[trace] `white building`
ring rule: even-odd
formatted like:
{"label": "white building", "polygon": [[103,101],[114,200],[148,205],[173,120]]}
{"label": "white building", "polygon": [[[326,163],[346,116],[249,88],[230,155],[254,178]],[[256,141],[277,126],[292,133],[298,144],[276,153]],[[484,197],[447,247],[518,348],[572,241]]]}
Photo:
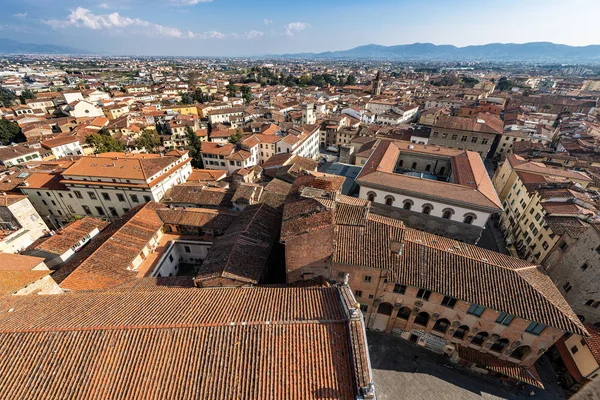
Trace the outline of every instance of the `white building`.
{"label": "white building", "polygon": [[60,137],[53,139],[49,139],[41,142],[42,147],[46,149],[51,151],[54,158],[59,159],[64,157],[71,156],[83,155],[84,151],[79,141],[78,137],[74,136],[67,136],[65,137]]}
{"label": "white building", "polygon": [[29,177],[21,189],[29,198],[38,212],[50,223],[55,226],[61,226],[73,217],[90,216],[106,219],[116,219],[138,205],[151,201],[160,201],[168,190],[174,186],[186,182],[192,171],[188,152],[174,150],[165,155],[118,153],[107,153],[83,157],[61,173],[53,172],[36,172]]}

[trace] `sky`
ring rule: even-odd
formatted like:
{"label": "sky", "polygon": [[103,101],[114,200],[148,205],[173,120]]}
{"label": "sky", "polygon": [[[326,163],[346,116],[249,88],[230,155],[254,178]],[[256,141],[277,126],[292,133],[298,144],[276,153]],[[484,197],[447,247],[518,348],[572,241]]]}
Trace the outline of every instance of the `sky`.
{"label": "sky", "polygon": [[212,56],[254,56],[258,55],[342,50],[368,44],[393,45],[423,42],[461,46],[491,43],[520,43],[542,41],[581,46],[600,43],[600,1],[595,0],[380,0],[110,0],[3,0],[0,16],[0,37],[31,43],[47,43],[71,46],[94,53],[121,55]]}

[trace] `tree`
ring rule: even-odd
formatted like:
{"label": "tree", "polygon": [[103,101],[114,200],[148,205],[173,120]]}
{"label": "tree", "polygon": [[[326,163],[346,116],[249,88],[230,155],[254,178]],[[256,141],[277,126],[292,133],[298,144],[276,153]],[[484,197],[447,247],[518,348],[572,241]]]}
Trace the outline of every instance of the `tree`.
{"label": "tree", "polygon": [[8,107],[12,106],[16,98],[16,97],[15,93],[8,89],[7,89],[0,87],[0,104],[5,107]]}
{"label": "tree", "polygon": [[22,141],[17,139],[18,136],[21,136],[21,130],[19,126],[16,122],[11,122],[4,118],[0,119],[0,143],[7,145],[13,142]]}
{"label": "tree", "polygon": [[19,97],[21,104],[26,104],[26,100],[35,98],[35,94],[29,89],[25,89],[21,94]]}
{"label": "tree", "polygon": [[242,137],[243,136],[241,131],[238,129],[235,134],[233,134],[228,138],[229,143],[236,144]]}
{"label": "tree", "polygon": [[353,75],[349,75],[347,78],[345,85],[351,85],[349,86],[356,85],[356,77]]}
{"label": "tree", "polygon": [[116,152],[120,152],[124,151],[124,146],[122,142],[115,139],[111,137],[109,133],[103,132],[97,133],[93,134],[86,137],[86,143],[94,146],[96,154],[97,153]]}
{"label": "tree", "polygon": [[514,85],[514,83],[506,78],[507,77],[501,77],[499,80],[497,85],[496,88],[501,91],[507,91],[511,89]]}
{"label": "tree", "polygon": [[252,94],[251,89],[249,86],[244,85],[241,87],[242,97],[247,105],[248,104],[251,102],[252,98]]}
{"label": "tree", "polygon": [[181,95],[181,104],[185,105],[194,103],[194,97],[193,93],[187,92],[179,94]]}
{"label": "tree", "polygon": [[189,151],[189,155],[191,159],[191,163],[194,168],[203,168],[202,160],[201,155],[201,144],[200,140],[193,130],[190,126],[186,126],[186,130],[185,128],[188,143],[187,150]]}
{"label": "tree", "polygon": [[235,97],[237,90],[236,86],[230,83],[227,87],[227,91],[228,97]]}
{"label": "tree", "polygon": [[148,152],[152,153],[156,153],[161,143],[160,138],[157,132],[152,130],[148,129],[144,130],[136,141],[136,146],[139,148],[144,148]]}

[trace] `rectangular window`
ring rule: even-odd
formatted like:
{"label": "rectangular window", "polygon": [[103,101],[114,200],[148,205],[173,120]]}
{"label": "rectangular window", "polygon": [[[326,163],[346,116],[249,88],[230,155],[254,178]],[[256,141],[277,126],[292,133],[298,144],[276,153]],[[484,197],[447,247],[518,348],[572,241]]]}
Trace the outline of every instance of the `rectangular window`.
{"label": "rectangular window", "polygon": [[477,143],[478,139],[478,137],[473,137],[471,141],[473,143]]}
{"label": "rectangular window", "polygon": [[394,293],[405,294],[406,289],[406,285],[395,284],[393,291]]}
{"label": "rectangular window", "polygon": [[429,299],[431,292],[431,291],[423,289],[419,289],[416,297],[419,298],[426,300],[430,300]]}
{"label": "rectangular window", "polygon": [[563,286],[563,289],[566,291],[564,292],[569,292],[572,288],[572,286],[569,281],[566,281]]}
{"label": "rectangular window", "polygon": [[560,250],[564,252],[568,247],[568,244],[564,241],[562,241],[559,246]]}
{"label": "rectangular window", "polygon": [[104,200],[110,201],[111,199],[108,193],[102,192],[101,194]]}
{"label": "rectangular window", "polygon": [[118,212],[117,212],[116,208],[112,207],[109,207],[109,210],[112,216],[118,216]]}
{"label": "rectangular window", "polygon": [[589,266],[587,262],[583,264],[582,264],[580,268],[581,268],[582,271],[585,271]]}
{"label": "rectangular window", "polygon": [[449,296],[444,296],[444,298],[441,304],[444,306],[451,308],[455,308],[454,307],[457,301],[457,299]]}
{"label": "rectangular window", "polygon": [[90,199],[95,200],[97,199],[97,197],[95,193],[93,192],[87,192]]}
{"label": "rectangular window", "polygon": [[363,312],[367,312],[368,310],[368,306],[366,305],[361,304],[360,307],[361,311]]}
{"label": "rectangular window", "polygon": [[482,144],[484,145],[488,144],[489,139],[485,138],[483,139],[482,140]]}
{"label": "rectangular window", "polygon": [[371,276],[364,276],[364,281],[367,282],[371,282],[372,278]]}
{"label": "rectangular window", "polygon": [[83,197],[81,193],[82,192],[76,191],[74,191],[75,197],[79,199],[83,199]]}
{"label": "rectangular window", "polygon": [[128,208],[123,208],[124,213],[126,213],[131,209]]}
{"label": "rectangular window", "polygon": [[144,195],[144,198],[145,202],[150,202],[152,200],[150,196]]}
{"label": "rectangular window", "polygon": [[51,203],[55,206],[56,206],[56,202],[53,200],[51,200]]}
{"label": "rectangular window", "polygon": [[87,216],[88,215],[92,215],[91,211],[89,207],[85,205],[82,206],[82,207]]}
{"label": "rectangular window", "polygon": [[469,136],[464,135],[461,137],[461,141],[464,142],[466,142],[468,137]]}
{"label": "rectangular window", "polygon": [[504,312],[501,312],[497,319],[496,318],[496,323],[503,324],[501,325],[509,326],[512,321],[514,318],[515,317],[511,315]]}
{"label": "rectangular window", "polygon": [[169,258],[170,262],[174,262],[172,261],[174,260],[172,255],[169,255]]}
{"label": "rectangular window", "polygon": [[571,349],[571,353],[574,354],[575,354],[579,351],[578,350],[577,346],[573,346]]}
{"label": "rectangular window", "polygon": [[118,200],[122,202],[125,202],[126,200],[124,195],[120,193],[116,193],[118,194],[116,195]]}
{"label": "rectangular window", "polygon": [[47,206],[48,205],[46,201],[42,199],[42,203]]}
{"label": "rectangular window", "polygon": [[532,334],[536,335],[540,335],[544,330],[546,327],[545,325],[535,322],[531,322],[525,331]]}
{"label": "rectangular window", "polygon": [[470,307],[467,313],[473,315],[480,317],[484,311],[485,309],[485,307],[473,303]]}
{"label": "rectangular window", "polygon": [[98,214],[102,216],[106,215],[105,214],[104,209],[102,207],[98,206],[94,207],[96,208]]}
{"label": "rectangular window", "polygon": [[457,139],[457,135],[455,133],[453,136],[452,134],[451,140],[456,140]]}
{"label": "rectangular window", "polygon": [[130,195],[132,202],[137,203],[139,203],[139,200],[137,195],[133,194],[131,195]]}
{"label": "rectangular window", "polygon": [[187,253],[191,253],[191,250],[189,246],[184,246],[185,252]]}
{"label": "rectangular window", "polygon": [[355,296],[357,297],[361,297],[362,295],[362,291],[358,290],[355,291]]}

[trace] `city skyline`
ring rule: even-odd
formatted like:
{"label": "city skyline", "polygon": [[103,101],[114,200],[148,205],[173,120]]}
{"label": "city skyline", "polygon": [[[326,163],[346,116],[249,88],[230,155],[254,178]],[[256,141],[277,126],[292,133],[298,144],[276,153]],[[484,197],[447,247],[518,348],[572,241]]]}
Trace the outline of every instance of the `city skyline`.
{"label": "city skyline", "polygon": [[[574,1],[569,9],[564,9],[558,1],[532,1],[525,5],[519,3],[519,13],[514,12],[516,1],[486,5],[485,9],[472,0],[457,1],[455,5],[433,0],[424,7],[416,1],[343,2],[336,0],[322,4],[312,0],[282,4],[269,0],[250,4],[235,0],[171,0],[163,2],[130,0],[119,2],[64,1],[58,6],[45,1],[20,1],[8,0],[5,5],[6,12],[0,18],[0,36],[23,42],[66,45],[101,54],[208,56],[255,56],[259,55],[343,50],[367,44],[392,45],[416,43],[452,44],[459,47],[491,43],[520,43],[544,41],[577,46],[594,45],[593,11],[600,7],[589,0]],[[578,31],[557,29],[557,24],[578,19]],[[589,12],[582,15],[579,11],[584,6]]]}

